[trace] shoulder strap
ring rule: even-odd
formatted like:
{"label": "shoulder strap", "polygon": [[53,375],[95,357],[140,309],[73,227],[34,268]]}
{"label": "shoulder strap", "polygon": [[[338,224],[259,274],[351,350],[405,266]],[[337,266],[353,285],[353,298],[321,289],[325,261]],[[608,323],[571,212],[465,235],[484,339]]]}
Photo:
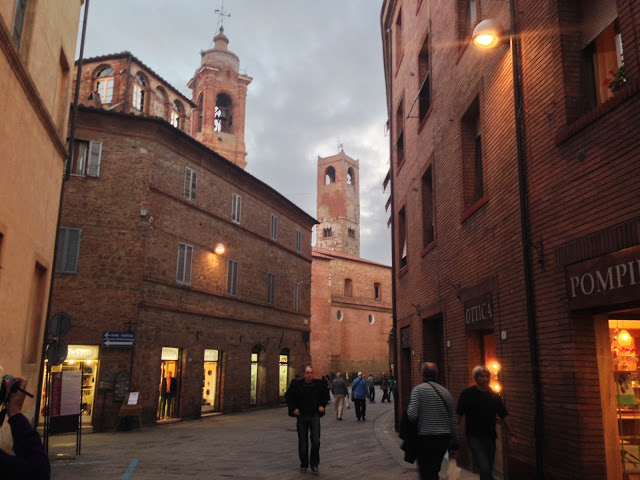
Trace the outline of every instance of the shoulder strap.
{"label": "shoulder strap", "polygon": [[451,412],[448,405],[437,388],[434,387],[430,382],[426,382],[436,393],[442,402],[445,407],[446,411],[447,409],[447,413],[451,418]]}

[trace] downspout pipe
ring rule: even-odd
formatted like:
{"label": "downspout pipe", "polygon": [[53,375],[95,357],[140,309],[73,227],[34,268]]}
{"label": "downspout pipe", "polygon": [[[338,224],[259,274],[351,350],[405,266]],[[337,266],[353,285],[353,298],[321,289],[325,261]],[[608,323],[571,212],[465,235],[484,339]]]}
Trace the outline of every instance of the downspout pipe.
{"label": "downspout pipe", "polygon": [[536,479],[544,480],[544,421],[539,364],[539,354],[538,350],[536,312],[534,294],[534,285],[530,251],[530,219],[528,201],[528,183],[524,134],[524,112],[522,86],[522,71],[520,45],[520,40],[517,28],[515,0],[509,0],[511,31],[510,39],[512,59],[514,99],[515,127],[517,152],[518,182],[524,281],[530,360],[532,376],[535,410],[534,425],[536,464]]}

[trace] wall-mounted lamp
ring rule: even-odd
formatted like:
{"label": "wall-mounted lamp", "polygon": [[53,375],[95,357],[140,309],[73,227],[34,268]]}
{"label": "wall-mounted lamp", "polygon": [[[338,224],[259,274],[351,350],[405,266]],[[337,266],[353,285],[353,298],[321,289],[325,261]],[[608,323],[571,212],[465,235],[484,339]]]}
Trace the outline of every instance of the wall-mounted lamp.
{"label": "wall-mounted lamp", "polygon": [[501,25],[497,20],[491,19],[487,19],[480,22],[475,28],[472,35],[472,41],[477,47],[486,49],[498,47],[505,39],[505,32]]}
{"label": "wall-mounted lamp", "polygon": [[225,253],[225,248],[224,244],[220,243],[218,243],[215,247],[214,251],[216,255],[221,255]]}

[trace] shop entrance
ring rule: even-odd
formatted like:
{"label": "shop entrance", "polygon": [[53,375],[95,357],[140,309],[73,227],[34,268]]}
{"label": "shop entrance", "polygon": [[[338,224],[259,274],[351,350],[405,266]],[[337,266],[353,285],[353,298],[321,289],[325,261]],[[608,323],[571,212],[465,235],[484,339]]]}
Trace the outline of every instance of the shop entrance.
{"label": "shop entrance", "polygon": [[217,350],[205,349],[204,354],[204,372],[201,413],[209,413],[219,411],[219,387],[220,383],[219,362],[221,356],[221,352]]}
{"label": "shop entrance", "polygon": [[157,416],[158,420],[166,420],[179,417],[179,399],[181,370],[180,369],[181,349],[172,347],[162,347],[160,375],[159,382],[160,380]]}
{"label": "shop entrance", "polygon": [[256,345],[252,350],[251,359],[250,384],[250,407],[259,407],[262,403],[262,394],[264,390],[263,382],[265,381],[266,377],[264,370],[265,356],[264,348],[260,345]]}

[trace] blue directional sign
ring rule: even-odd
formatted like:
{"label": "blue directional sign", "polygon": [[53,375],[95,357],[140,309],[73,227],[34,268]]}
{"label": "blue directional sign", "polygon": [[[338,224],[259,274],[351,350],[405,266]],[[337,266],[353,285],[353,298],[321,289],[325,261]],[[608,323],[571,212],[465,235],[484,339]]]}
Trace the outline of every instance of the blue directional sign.
{"label": "blue directional sign", "polygon": [[135,338],[135,332],[104,332],[102,346],[107,347],[133,347],[134,342]]}

